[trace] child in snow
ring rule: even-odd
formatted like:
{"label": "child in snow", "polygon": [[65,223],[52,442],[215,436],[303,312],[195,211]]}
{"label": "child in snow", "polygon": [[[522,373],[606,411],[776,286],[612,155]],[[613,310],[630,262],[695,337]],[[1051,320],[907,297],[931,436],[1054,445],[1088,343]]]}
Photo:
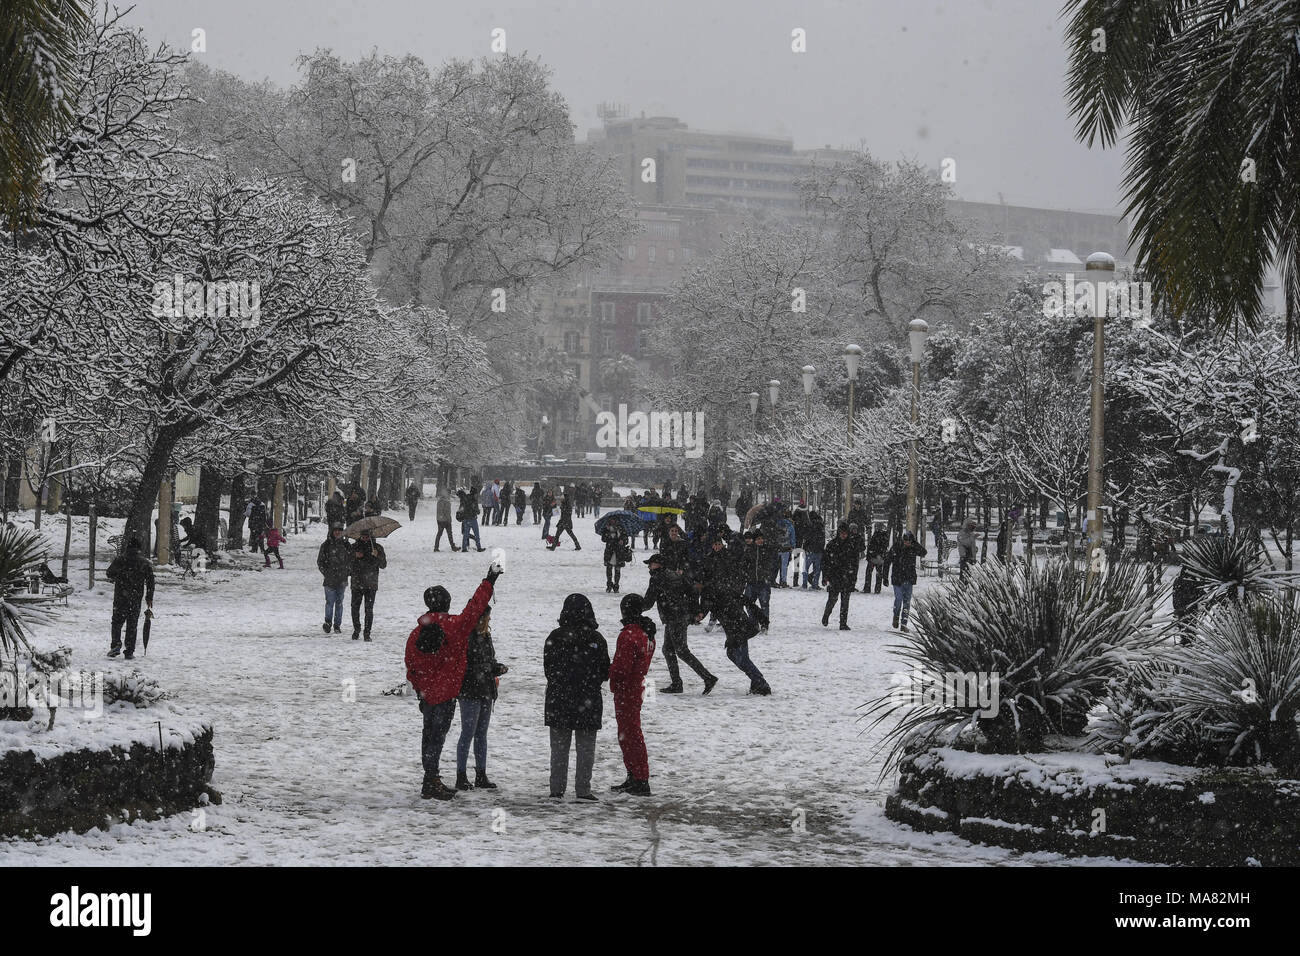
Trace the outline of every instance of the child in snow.
{"label": "child in snow", "polygon": [[279,564],[280,569],[284,568],[283,560],[278,549],[280,544],[284,543],[286,539],[279,528],[271,527],[265,532],[266,546],[264,550],[265,558],[264,567],[270,567],[271,554],[274,554]]}
{"label": "child in snow", "polygon": [[641,723],[641,709],[646,678],[655,648],[655,624],[643,614],[644,606],[641,596],[634,593],[624,597],[620,603],[622,629],[617,639],[616,651],[608,674],[613,697],[619,741],[628,779],[610,789],[631,795],[650,796],[648,758]]}

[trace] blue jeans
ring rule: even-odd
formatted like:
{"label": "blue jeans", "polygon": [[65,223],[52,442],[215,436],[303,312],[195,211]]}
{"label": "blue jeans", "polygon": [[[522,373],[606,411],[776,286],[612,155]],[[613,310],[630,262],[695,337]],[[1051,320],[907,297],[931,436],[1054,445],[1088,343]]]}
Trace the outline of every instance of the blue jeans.
{"label": "blue jeans", "polygon": [[336,627],[341,626],[346,590],[346,584],[337,588],[324,587],[325,597],[325,623],[331,623]]}
{"label": "blue jeans", "polygon": [[548,538],[549,536],[552,516],[548,514],[544,517],[543,533],[542,538]]}
{"label": "blue jeans", "polygon": [[780,553],[780,562],[779,579],[781,584],[787,584],[788,574],[791,552],[784,551]]}
{"label": "blue jeans", "polygon": [[749,582],[746,587],[746,596],[747,600],[758,603],[762,609],[765,615],[769,614],[771,593],[771,588],[770,584],[755,582]]}
{"label": "blue jeans", "polygon": [[726,647],[726,653],[729,659],[751,679],[751,685],[767,685],[764,677],[750,658],[748,652],[748,641],[735,646]]}
{"label": "blue jeans", "polygon": [[804,586],[818,586],[820,582],[822,559],[822,553],[817,553],[805,552],[805,563]]}
{"label": "blue jeans", "polygon": [[598,501],[593,504],[594,516],[599,519],[600,513],[600,505]]}
{"label": "blue jeans", "polygon": [[422,701],[418,707],[423,715],[422,752],[422,763],[426,777],[434,777],[439,775],[439,763],[442,750],[456,707],[455,698],[434,706]]}
{"label": "blue jeans", "polygon": [[482,547],[479,535],[479,527],[477,518],[470,518],[461,521],[462,539],[462,549],[468,550],[468,545],[472,534],[477,547],[481,549]]}
{"label": "blue jeans", "polygon": [[476,771],[480,773],[486,773],[487,751],[487,735],[493,704],[491,698],[460,698],[461,731],[457,747],[457,774],[466,774],[470,742],[473,741]]}
{"label": "blue jeans", "polygon": [[900,622],[906,624],[914,586],[912,582],[903,582],[893,584],[894,596],[894,614],[900,614]]}

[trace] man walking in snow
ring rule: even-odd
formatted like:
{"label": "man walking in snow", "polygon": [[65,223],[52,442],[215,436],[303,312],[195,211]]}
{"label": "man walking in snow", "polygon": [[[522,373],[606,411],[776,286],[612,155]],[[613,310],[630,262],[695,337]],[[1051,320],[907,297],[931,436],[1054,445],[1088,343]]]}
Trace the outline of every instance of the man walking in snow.
{"label": "man walking in snow", "polygon": [[419,617],[417,624],[408,637],[405,654],[408,681],[416,691],[423,720],[421,755],[424,775],[420,797],[450,800],[456,796],[456,791],[442,783],[439,773],[440,757],[456,708],[456,700],[465,677],[469,638],[492,598],[495,581],[503,571],[494,563],[459,616],[449,614],[451,596],[443,586],[432,586],[423,593],[427,612]]}
{"label": "man walking in snow", "polygon": [[571,494],[567,490],[563,495],[560,502],[560,518],[555,530],[553,539],[549,546],[549,550],[554,550],[558,547],[561,535],[567,532],[573,542],[575,551],[581,550],[581,546],[573,530],[573,503]]}
{"label": "man walking in snow", "polygon": [[357,641],[362,635],[360,612],[363,602],[365,608],[364,641],[371,642],[374,602],[378,587],[380,570],[386,567],[386,554],[384,548],[373,540],[370,531],[361,531],[361,536],[352,549],[351,582],[352,590],[351,615],[354,628],[352,639]]}
{"label": "man walking in snow", "polygon": [[111,625],[111,645],[108,657],[117,657],[123,650],[122,631],[125,624],[126,632],[124,658],[133,660],[141,602],[147,603],[147,614],[152,616],[152,604],[155,586],[155,580],[150,560],[143,552],[140,537],[132,536],[124,552],[113,560],[106,572],[107,579],[114,582],[114,592]]}
{"label": "man walking in snow", "polygon": [[823,560],[823,571],[827,584],[827,599],[821,621],[823,627],[829,626],[829,618],[838,598],[840,603],[839,620],[840,630],[849,631],[848,616],[850,596],[854,588],[858,564],[856,543],[851,536],[848,523],[840,520],[835,538],[826,545]]}
{"label": "man walking in snow", "polygon": [[409,520],[413,522],[416,512],[417,504],[421,496],[421,491],[414,482],[406,489],[406,499],[408,506]]}
{"label": "man walking in snow", "polygon": [[322,575],[325,594],[325,614],[323,626],[324,633],[329,633],[332,625],[333,633],[340,633],[345,594],[351,569],[352,553],[351,545],[344,536],[342,524],[336,524],[331,527],[327,537],[318,550],[317,565]]}
{"label": "man walking in snow", "polygon": [[442,488],[438,494],[436,501],[436,511],[437,531],[435,539],[435,552],[439,551],[443,534],[446,534],[451,549],[454,553],[459,550],[455,543],[451,522],[452,509],[450,491]]}

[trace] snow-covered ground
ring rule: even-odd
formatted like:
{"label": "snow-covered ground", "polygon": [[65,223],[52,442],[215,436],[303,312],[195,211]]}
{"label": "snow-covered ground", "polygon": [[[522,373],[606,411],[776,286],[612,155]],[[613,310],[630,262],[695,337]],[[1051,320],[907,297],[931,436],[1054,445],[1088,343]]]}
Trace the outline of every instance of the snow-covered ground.
{"label": "snow-covered ground", "polygon": [[[246,568],[209,571],[201,580],[160,572],[149,656],[130,662],[107,660],[111,591],[102,585],[85,593],[84,535],[77,534],[70,577],[79,590],[38,635],[40,646],[72,645],[75,667],[116,671],[138,666],[174,693],[175,706],[215,726],[216,769],[213,781],[225,803],[207,808],[202,828],[191,814],[34,841],[0,840],[0,865],[457,864],[801,864],[808,865],[1045,864],[1114,862],[1024,854],[911,831],[884,818],[883,801],[893,782],[877,783],[876,739],[866,735],[856,707],[889,688],[889,675],[902,667],[890,650],[890,595],[854,595],[848,633],[819,626],[824,592],[773,590],[771,633],[751,641],[751,655],[774,688],[769,698],[747,696],[748,680],[724,657],[722,633],[691,628],[691,648],[723,680],[708,699],[688,669],[684,696],[648,695],[644,716],[654,797],[611,796],[607,788],[624,777],[608,692],[594,780],[600,804],[564,802],[546,800],[549,747],[542,716],[542,647],[568,592],[587,592],[613,652],[619,595],[605,595],[601,551],[590,517],[574,520],[584,549],[547,552],[534,525],[482,529],[485,553],[433,553],[433,502],[425,500],[414,523],[383,540],[389,556],[376,604],[375,643],[352,642],[345,613],[344,635],[322,635],[323,595],[314,559],[322,535],[317,524],[282,547],[286,570]],[[508,570],[498,583],[492,628],[499,659],[510,665],[490,729],[489,774],[501,789],[466,793],[447,803],[419,799],[421,721],[414,697],[382,694],[404,683],[403,647],[430,583],[446,584],[459,610],[500,546],[508,553]],[[643,549],[623,576],[623,592],[646,587]],[[458,717],[443,755],[444,779],[453,779]],[[650,677],[657,686],[668,682],[658,651]],[[50,537],[62,545],[62,522],[50,521]]]}

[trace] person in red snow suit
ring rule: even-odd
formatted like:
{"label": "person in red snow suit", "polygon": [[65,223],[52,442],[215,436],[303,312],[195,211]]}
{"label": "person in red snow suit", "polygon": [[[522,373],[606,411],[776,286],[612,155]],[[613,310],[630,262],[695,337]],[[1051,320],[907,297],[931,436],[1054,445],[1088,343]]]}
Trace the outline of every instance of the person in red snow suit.
{"label": "person in red snow suit", "polygon": [[424,772],[421,797],[445,800],[454,798],[457,791],[444,785],[439,776],[439,763],[442,750],[456,707],[456,700],[465,677],[469,637],[487,608],[501,569],[494,563],[460,615],[450,615],[450,594],[443,586],[432,586],[425,591],[424,598],[428,612],[420,617],[407,642],[405,654],[407,678],[417,693],[424,721],[422,739],[422,761]]}
{"label": "person in red snow suit", "polygon": [[265,559],[264,567],[270,567],[271,554],[274,554],[279,564],[280,569],[284,568],[283,560],[278,549],[280,544],[285,543],[286,539],[280,529],[273,527],[265,531],[265,547],[264,551]]}
{"label": "person in red snow suit", "polygon": [[640,594],[625,595],[620,604],[622,629],[618,635],[615,653],[609,671],[610,688],[612,692],[619,740],[628,779],[610,789],[616,792],[641,796],[650,796],[648,756],[641,726],[641,710],[645,680],[656,645],[654,639],[656,628],[653,621],[643,615],[644,603]]}

